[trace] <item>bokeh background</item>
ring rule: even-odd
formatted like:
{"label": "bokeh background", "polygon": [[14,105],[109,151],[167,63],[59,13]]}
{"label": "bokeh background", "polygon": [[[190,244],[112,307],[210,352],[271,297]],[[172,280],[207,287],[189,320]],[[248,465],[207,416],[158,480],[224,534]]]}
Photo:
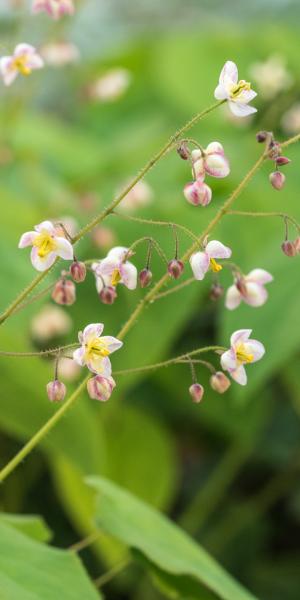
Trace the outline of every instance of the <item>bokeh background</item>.
{"label": "bokeh background", "polygon": [[[226,345],[232,330],[247,327],[266,345],[266,358],[248,369],[249,385],[242,389],[234,383],[224,397],[210,391],[207,373],[199,367],[198,379],[206,389],[202,404],[194,405],[189,398],[190,373],[187,365],[117,379],[119,384],[108,404],[100,405],[83,395],[74,408],[1,487],[1,511],[42,515],[53,533],[52,542],[63,549],[92,531],[91,498],[82,476],[103,474],[169,515],[258,597],[267,600],[298,600],[300,591],[300,523],[299,260],[285,257],[280,248],[285,233],[281,219],[249,219],[224,217],[214,236],[233,248],[233,258],[245,273],[258,266],[274,274],[268,303],[259,309],[243,306],[232,312],[225,311],[223,298],[214,304],[209,299],[210,277],[150,306],[126,339],[123,351],[112,358],[115,370],[149,364],[213,342]],[[64,220],[77,230],[96,214],[180,125],[211,102],[221,67],[228,58],[237,62],[241,76],[252,82],[259,95],[254,103],[259,110],[253,119],[235,121],[223,107],[196,126],[191,135],[204,145],[217,138],[224,146],[231,163],[230,178],[212,181],[213,201],[205,210],[187,205],[181,190],[190,177],[189,167],[173,152],[160,163],[123,207],[123,214],[179,222],[198,234],[262,152],[254,136],[259,129],[271,129],[280,140],[300,131],[299,3],[286,0],[234,1],[158,0],[78,0],[76,16],[54,23],[45,16],[31,17],[28,2],[0,0],[1,54],[9,53],[20,40],[41,47],[48,67],[6,89],[0,87],[1,305],[3,309],[34,274],[27,253],[16,248],[20,234],[46,218]],[[107,333],[116,334],[144,292],[120,289],[114,306],[100,304],[92,275],[77,288],[77,302],[67,309],[55,306],[49,295],[9,319],[0,332],[1,350],[41,349],[76,341],[77,331],[90,322],[104,321]],[[3,466],[56,409],[46,399],[45,385],[52,377],[52,362],[45,359],[1,359],[0,453]],[[286,211],[299,220],[299,147],[291,146],[287,153],[293,162],[286,169],[286,187],[279,193],[267,181],[273,164],[266,163],[234,206],[240,210]],[[171,259],[173,251],[172,233],[112,217],[77,246],[79,258],[103,257],[112,245],[128,245],[143,235],[155,235]],[[183,596],[161,586],[135,564],[104,587],[105,598],[143,600]],[[117,551],[110,541],[102,539],[81,554],[92,579],[113,565]],[[82,375],[64,362],[60,373],[71,392]],[[146,249],[140,248],[135,259],[140,268],[144,267]],[[152,267],[156,279],[164,272],[164,266],[155,259]],[[221,282],[228,287],[231,277],[224,269]],[[179,237],[182,252],[190,240]],[[192,598],[208,598],[201,589]],[[62,61],[62,42],[68,44]]]}

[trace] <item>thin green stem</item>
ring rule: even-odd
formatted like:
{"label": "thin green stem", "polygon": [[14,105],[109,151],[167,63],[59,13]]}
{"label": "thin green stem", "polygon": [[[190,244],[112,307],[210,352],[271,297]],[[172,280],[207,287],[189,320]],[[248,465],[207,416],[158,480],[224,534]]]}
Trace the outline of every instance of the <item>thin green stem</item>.
{"label": "thin green stem", "polygon": [[229,210],[225,213],[228,215],[243,216],[258,218],[263,217],[261,218],[268,217],[279,217],[289,221],[295,226],[298,231],[300,230],[300,226],[294,218],[287,214],[282,212],[263,212],[245,211],[233,210]]}
{"label": "thin green stem", "polygon": [[188,237],[195,241],[199,244],[198,237],[189,229],[183,225],[167,221],[156,220],[137,217],[132,216],[123,214],[119,212],[111,213],[121,218],[126,220],[148,225],[152,226],[175,227],[180,230],[184,232]]}
{"label": "thin green stem", "polygon": [[175,286],[174,286],[168,290],[165,291],[157,294],[154,299],[156,301],[160,299],[170,295],[176,292],[177,292],[191,284],[196,282],[196,278],[192,277],[188,279]]}
{"label": "thin green stem", "polygon": [[0,350],[0,356],[14,357],[17,358],[38,357],[59,354],[63,351],[69,349],[76,347],[80,344],[77,342],[78,343],[74,343],[59,347],[51,349],[44,350],[37,352],[22,352],[4,351]]}
{"label": "thin green stem", "polygon": [[124,561],[122,561],[113,566],[111,569],[96,579],[94,581],[94,585],[98,588],[102,587],[109,582],[118,574],[126,568],[130,563],[129,559],[124,559]]}
{"label": "thin green stem", "polygon": [[283,148],[295,143],[300,140],[300,133],[297,134],[291,138],[281,143],[280,144],[281,148]]}

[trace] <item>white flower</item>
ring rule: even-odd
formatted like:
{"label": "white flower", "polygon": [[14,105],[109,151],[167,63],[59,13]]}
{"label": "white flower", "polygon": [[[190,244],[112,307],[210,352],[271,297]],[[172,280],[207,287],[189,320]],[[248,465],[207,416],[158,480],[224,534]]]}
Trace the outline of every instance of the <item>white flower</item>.
{"label": "white flower", "polygon": [[3,79],[4,84],[7,86],[11,85],[19,73],[25,76],[31,75],[32,70],[43,68],[44,64],[43,60],[34,47],[25,43],[17,45],[12,56],[5,56],[0,59],[0,73]]}
{"label": "white flower", "polygon": [[125,259],[129,249],[125,247],[115,247],[109,251],[106,258],[97,263],[93,263],[92,266],[96,276],[96,284],[98,292],[100,293],[105,285],[114,287],[120,283],[124,285],[131,290],[135,289],[137,285],[137,268],[129,261]]}
{"label": "white flower", "polygon": [[231,249],[225,246],[220,242],[216,240],[211,240],[206,246],[203,252],[200,251],[193,254],[190,259],[190,263],[195,279],[202,280],[209,268],[214,272],[219,272],[223,267],[214,259],[223,259],[231,257]]}
{"label": "white flower", "polygon": [[39,271],[46,271],[55,261],[57,256],[67,260],[73,260],[73,248],[71,243],[66,239],[60,235],[57,234],[57,231],[53,224],[49,221],[45,221],[34,227],[36,231],[30,231],[23,234],[20,239],[18,247],[20,248],[24,248],[28,246],[32,246],[31,257],[31,261],[34,267]]}
{"label": "white flower", "polygon": [[61,17],[65,15],[74,15],[74,7],[73,0],[33,0],[32,7],[32,12],[35,13],[42,12],[46,12],[50,16],[55,19],[59,19]]}
{"label": "white flower", "polygon": [[191,155],[193,163],[193,174],[198,178],[204,179],[205,174],[218,178],[225,178],[230,172],[229,162],[225,155],[223,147],[219,142],[211,142],[203,152],[199,149],[193,150]]}
{"label": "white flower", "polygon": [[87,325],[83,332],[79,332],[78,336],[81,347],[74,351],[73,358],[78,365],[83,366],[87,366],[89,370],[106,378],[111,377],[111,364],[108,356],[117,350],[122,347],[123,343],[114,337],[110,336],[104,336],[100,337],[105,325],[101,323]]}
{"label": "white flower", "polygon": [[236,64],[231,61],[227,61],[224,66],[221,72],[218,85],[215,90],[214,95],[217,100],[228,100],[229,108],[235,116],[242,117],[247,116],[257,111],[257,109],[247,104],[258,95],[251,88],[251,84],[243,80],[238,81],[238,70]]}
{"label": "white flower", "polygon": [[248,339],[252,332],[252,329],[241,329],[233,333],[230,340],[231,348],[221,355],[221,365],[223,369],[228,371],[232,378],[241,385],[246,385],[247,381],[247,375],[244,366],[246,364],[256,362],[262,358],[265,353],[265,349],[262,343],[256,340]]}
{"label": "white flower", "polygon": [[242,301],[251,306],[256,307],[262,306],[267,301],[268,295],[264,285],[274,280],[272,276],[268,271],[259,268],[253,270],[247,275],[236,281],[233,285],[228,288],[226,295],[225,305],[228,309],[232,310],[239,306]]}

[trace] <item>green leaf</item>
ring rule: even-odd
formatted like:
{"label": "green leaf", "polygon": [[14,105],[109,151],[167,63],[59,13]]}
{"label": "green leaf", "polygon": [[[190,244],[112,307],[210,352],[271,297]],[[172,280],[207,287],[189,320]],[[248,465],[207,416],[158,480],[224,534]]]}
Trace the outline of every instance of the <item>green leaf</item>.
{"label": "green leaf", "polygon": [[254,600],[254,596],[233,579],[207,552],[164,516],[143,502],[106,479],[91,476],[87,481],[99,492],[96,510],[96,522],[102,528],[131,548],[137,549],[161,569],[171,574],[188,576],[203,584],[224,600]]}
{"label": "green leaf", "polygon": [[37,515],[24,515],[5,513],[0,513],[0,522],[9,525],[13,527],[19,531],[40,542],[48,542],[52,537],[52,531],[51,531],[42,517]]}

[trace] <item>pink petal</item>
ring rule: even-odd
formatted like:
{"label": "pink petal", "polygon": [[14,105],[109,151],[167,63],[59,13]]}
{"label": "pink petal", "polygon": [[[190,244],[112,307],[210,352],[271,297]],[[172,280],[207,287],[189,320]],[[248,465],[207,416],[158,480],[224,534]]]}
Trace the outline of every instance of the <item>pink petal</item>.
{"label": "pink petal", "polygon": [[205,176],[205,171],[204,162],[203,158],[201,158],[199,159],[193,163],[192,173],[193,177],[196,177],[197,179],[201,179],[203,180]]}
{"label": "pink petal", "polygon": [[31,261],[34,267],[39,271],[44,271],[51,267],[54,263],[56,259],[56,254],[57,253],[53,252],[48,253],[45,257],[42,257],[38,256],[38,251],[39,251],[37,247],[33,247],[31,251]]}
{"label": "pink petal", "polygon": [[220,359],[221,365],[224,370],[231,370],[236,368],[237,366],[237,362],[235,353],[233,349],[231,348],[222,354]]}
{"label": "pink petal", "polygon": [[216,153],[224,155],[224,150],[222,145],[218,142],[212,142],[207,146],[206,150],[206,154],[214,154]]}
{"label": "pink petal", "polygon": [[85,353],[85,351],[83,347],[76,349],[73,353],[73,359],[78,365],[83,366],[85,365],[84,357]]}
{"label": "pink petal", "polygon": [[238,344],[243,343],[247,341],[252,332],[252,329],[242,329],[235,331],[231,336],[230,340],[232,348],[233,347],[234,347]]}
{"label": "pink petal", "polygon": [[62,237],[58,236],[54,239],[57,245],[56,252],[57,255],[66,260],[72,260],[74,255],[73,248],[72,244],[66,239]]}
{"label": "pink petal", "polygon": [[246,277],[246,281],[251,281],[260,284],[265,284],[270,282],[273,281],[273,277],[270,273],[265,270],[258,268],[249,272],[249,273]]}
{"label": "pink petal", "polygon": [[209,268],[209,257],[206,252],[197,252],[192,255],[190,259],[190,263],[195,279],[199,280],[203,280],[204,277]]}
{"label": "pink petal", "polygon": [[44,61],[40,55],[37,52],[28,57],[27,61],[27,65],[30,69],[34,70],[36,69],[40,69],[44,67]]}
{"label": "pink petal", "polygon": [[47,220],[48,221],[44,221],[34,227],[34,228],[37,232],[41,233],[45,231],[51,235],[55,236],[56,232],[55,228],[52,222]]}
{"label": "pink petal", "polygon": [[262,306],[266,302],[268,297],[268,293],[262,285],[252,282],[246,282],[246,294],[243,298],[245,302],[251,306],[256,307]]}
{"label": "pink petal", "polygon": [[111,276],[113,272],[116,268],[119,268],[119,262],[116,260],[112,258],[107,257],[101,261],[100,262],[96,270],[96,274],[97,274],[105,276]]}
{"label": "pink petal", "polygon": [[232,310],[236,308],[240,305],[241,301],[241,295],[239,291],[235,285],[231,285],[228,289],[226,294],[225,305],[229,310]]}
{"label": "pink petal", "polygon": [[11,85],[17,76],[18,74],[18,70],[14,67],[13,66],[13,58],[9,56],[5,56],[0,59],[0,72],[3,79],[4,84],[7,86]]}
{"label": "pink petal", "polygon": [[20,239],[18,246],[18,248],[24,248],[33,244],[34,240],[38,234],[36,232],[32,231],[31,231],[23,234]]}
{"label": "pink petal", "polygon": [[96,323],[94,324],[90,324],[84,328],[84,329],[79,340],[80,341],[84,342],[86,344],[88,343],[95,338],[96,338],[100,337],[102,333],[104,328],[104,324],[100,323]]}
{"label": "pink petal", "polygon": [[119,349],[123,346],[123,342],[112,336],[103,336],[102,335],[101,340],[111,353],[112,353]]}
{"label": "pink petal", "polygon": [[135,266],[131,263],[127,261],[127,262],[124,263],[120,265],[120,273],[122,278],[122,282],[128,289],[132,290],[136,289],[137,285],[137,270]]}
{"label": "pink petal", "polygon": [[253,107],[246,104],[242,104],[237,102],[229,101],[229,106],[232,113],[236,116],[241,117],[245,117],[258,111],[257,110],[257,109]]}
{"label": "pink petal", "polygon": [[206,172],[210,175],[217,178],[223,178],[227,176],[230,172],[229,162],[226,157],[219,153],[212,153],[206,156],[204,163]]}
{"label": "pink petal", "polygon": [[225,246],[220,242],[216,240],[211,240],[206,246],[205,251],[207,254],[209,258],[228,258],[231,256],[232,252],[230,248]]}
{"label": "pink petal", "polygon": [[17,45],[14,51],[14,56],[17,57],[25,56],[33,54],[37,51],[36,50],[32,45],[24,43],[22,43]]}
{"label": "pink petal", "polygon": [[243,365],[240,365],[238,368],[230,372],[231,377],[238,383],[243,386],[247,384],[247,376],[246,371]]}

